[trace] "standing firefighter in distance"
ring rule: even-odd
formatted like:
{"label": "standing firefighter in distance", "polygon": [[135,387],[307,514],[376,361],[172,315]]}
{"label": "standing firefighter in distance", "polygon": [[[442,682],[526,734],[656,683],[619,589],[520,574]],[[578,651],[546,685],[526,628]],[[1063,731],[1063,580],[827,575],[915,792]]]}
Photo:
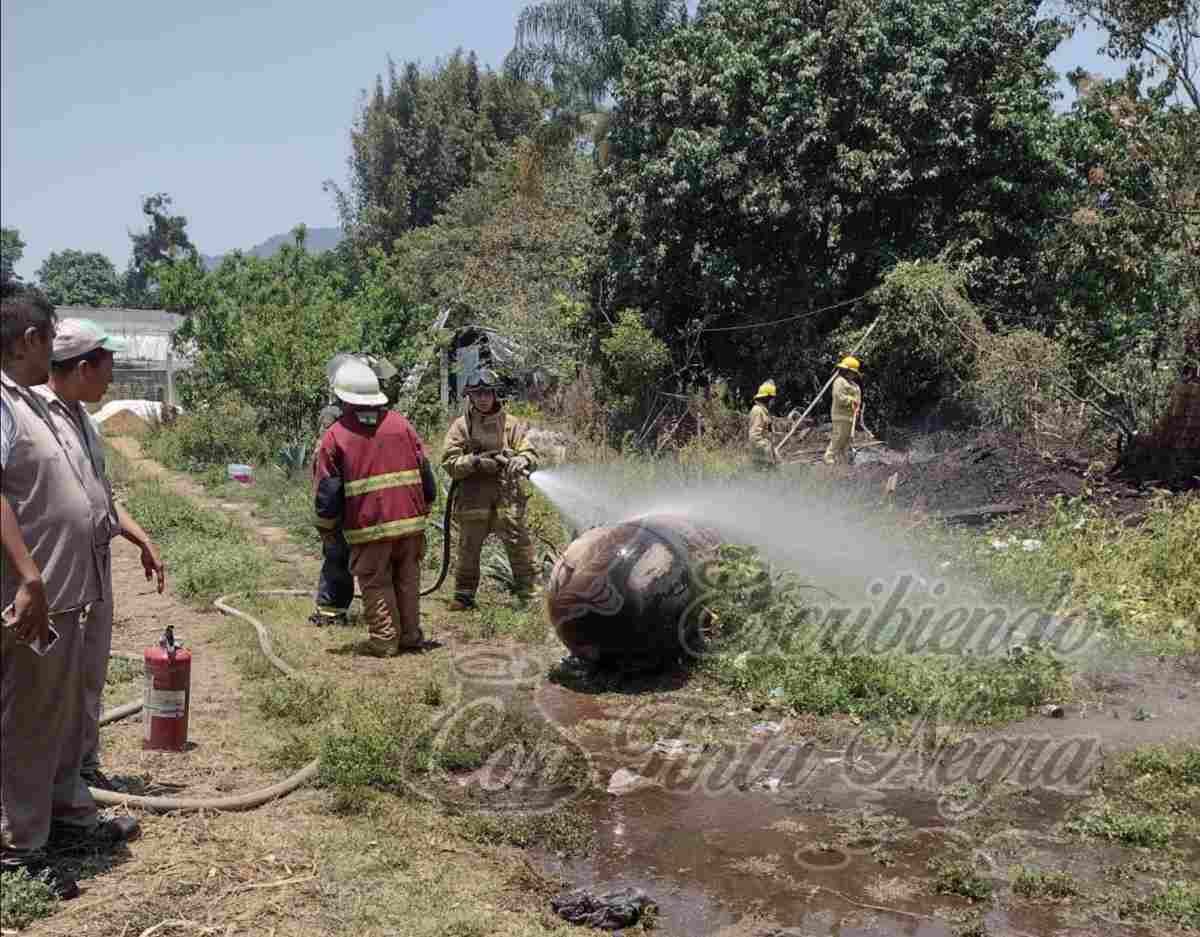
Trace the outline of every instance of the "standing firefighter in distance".
{"label": "standing firefighter in distance", "polygon": [[778,467],[778,460],[772,438],[772,426],[771,411],[777,391],[775,383],[769,380],[761,384],[754,398],[754,404],[750,413],[749,438],[752,459],[754,467],[761,470],[770,470]]}
{"label": "standing firefighter in distance", "polygon": [[480,576],[480,555],[485,538],[492,532],[498,533],[508,556],[518,598],[528,599],[533,591],[534,567],[533,544],[525,522],[528,492],[524,478],[537,468],[537,454],[527,438],[527,426],[523,421],[507,418],[497,394],[498,380],[494,372],[483,369],[466,385],[467,411],[451,424],[445,439],[442,463],[449,476],[460,483],[453,506],[458,540],[454,598],[448,609],[458,611],[474,607]]}
{"label": "standing firefighter in distance", "polygon": [[860,362],[854,356],[846,356],[837,365],[838,374],[832,386],[832,408],[831,412],[832,430],[830,442],[824,455],[824,462],[828,464],[849,464],[851,456],[850,447],[855,425],[858,420],[862,402],[862,394],[859,386],[860,374]]}
{"label": "standing firefighter in distance", "polygon": [[351,550],[350,568],[362,588],[364,611],[369,630],[368,653],[384,657],[423,647],[424,637],[419,624],[420,563],[424,548],[424,534],[429,508],[436,496],[436,487],[423,442],[404,416],[386,408],[387,400],[372,369],[362,361],[350,360],[339,366],[334,382],[335,395],[342,403],[342,416],[324,433],[317,453],[314,474],[316,523],[324,543],[334,536],[339,523]]}
{"label": "standing firefighter in distance", "polygon": [[[322,548],[323,559],[318,581],[315,608],[308,622],[318,626],[346,623],[347,611],[353,599],[355,582],[350,566],[350,547],[339,524],[333,531],[332,536],[323,539]],[[338,354],[327,363],[326,372],[330,385],[331,400],[337,400],[332,390],[337,371],[346,361],[356,359],[368,365],[380,381],[395,377],[396,369],[385,359],[369,355]],[[332,402],[320,411],[318,435],[313,450],[315,454],[325,433],[341,416],[341,404]],[[317,462],[314,456],[313,469],[315,474]]]}

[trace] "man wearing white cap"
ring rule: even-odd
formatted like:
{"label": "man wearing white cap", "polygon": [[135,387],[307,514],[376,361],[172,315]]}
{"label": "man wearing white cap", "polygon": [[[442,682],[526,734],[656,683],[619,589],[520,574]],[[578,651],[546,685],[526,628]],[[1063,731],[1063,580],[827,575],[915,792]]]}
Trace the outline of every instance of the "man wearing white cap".
{"label": "man wearing white cap", "polygon": [[100,402],[112,381],[114,353],[125,350],[125,341],[109,335],[103,327],[90,319],[64,319],[59,322],[52,350],[49,383],[37,389],[48,409],[64,446],[74,457],[72,461],[83,469],[85,486],[96,520],[93,539],[101,580],[102,598],[91,606],[86,626],[84,642],[84,705],[79,724],[82,752],[81,775],[92,786],[111,787],[99,768],[99,719],[111,645],[114,612],[110,546],[111,538],[120,535],[140,549],[146,579],[156,578],[158,592],[164,591],[165,573],[158,549],[137,522],[114,500],[107,476],[102,443],[83,404]]}

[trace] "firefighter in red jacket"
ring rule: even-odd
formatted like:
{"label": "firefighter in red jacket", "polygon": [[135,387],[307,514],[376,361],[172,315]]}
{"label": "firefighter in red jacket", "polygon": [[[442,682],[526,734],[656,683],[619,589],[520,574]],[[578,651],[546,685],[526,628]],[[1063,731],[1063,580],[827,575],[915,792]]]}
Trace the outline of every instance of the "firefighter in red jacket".
{"label": "firefighter in red jacket", "polygon": [[367,364],[353,359],[340,365],[334,380],[334,392],[342,406],[342,415],[323,435],[316,456],[314,476],[316,525],[324,539],[335,536],[340,523],[351,552],[351,569],[360,586],[369,633],[368,652],[375,656],[388,656],[423,647],[424,637],[419,624],[420,561],[424,550],[424,533],[429,509],[436,496],[436,485],[422,440],[403,415],[387,409],[387,397],[380,392],[378,378]]}

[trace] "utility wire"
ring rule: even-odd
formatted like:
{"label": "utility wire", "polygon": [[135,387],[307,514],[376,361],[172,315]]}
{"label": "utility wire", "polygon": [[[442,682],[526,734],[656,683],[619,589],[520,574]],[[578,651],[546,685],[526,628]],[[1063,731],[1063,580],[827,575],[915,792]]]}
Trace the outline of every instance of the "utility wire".
{"label": "utility wire", "polygon": [[702,333],[724,332],[762,328],[777,325],[810,317],[839,308],[857,303],[868,297],[873,291],[869,291],[859,296],[845,300],[817,309],[766,322],[754,323],[721,327],[705,328],[698,330]]}

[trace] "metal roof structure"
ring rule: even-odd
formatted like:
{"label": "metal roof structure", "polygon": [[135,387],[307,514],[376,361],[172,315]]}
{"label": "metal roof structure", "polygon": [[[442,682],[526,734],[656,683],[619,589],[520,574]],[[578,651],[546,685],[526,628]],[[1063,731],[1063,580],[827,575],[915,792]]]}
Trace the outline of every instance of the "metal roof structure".
{"label": "metal roof structure", "polygon": [[60,305],[55,308],[59,319],[72,318],[84,318],[91,319],[102,325],[112,334],[125,339],[128,344],[127,350],[114,356],[118,366],[164,367],[167,360],[172,357],[177,365],[185,365],[187,358],[171,351],[171,336],[186,321],[183,315],[162,310],[118,307],[99,307]]}

